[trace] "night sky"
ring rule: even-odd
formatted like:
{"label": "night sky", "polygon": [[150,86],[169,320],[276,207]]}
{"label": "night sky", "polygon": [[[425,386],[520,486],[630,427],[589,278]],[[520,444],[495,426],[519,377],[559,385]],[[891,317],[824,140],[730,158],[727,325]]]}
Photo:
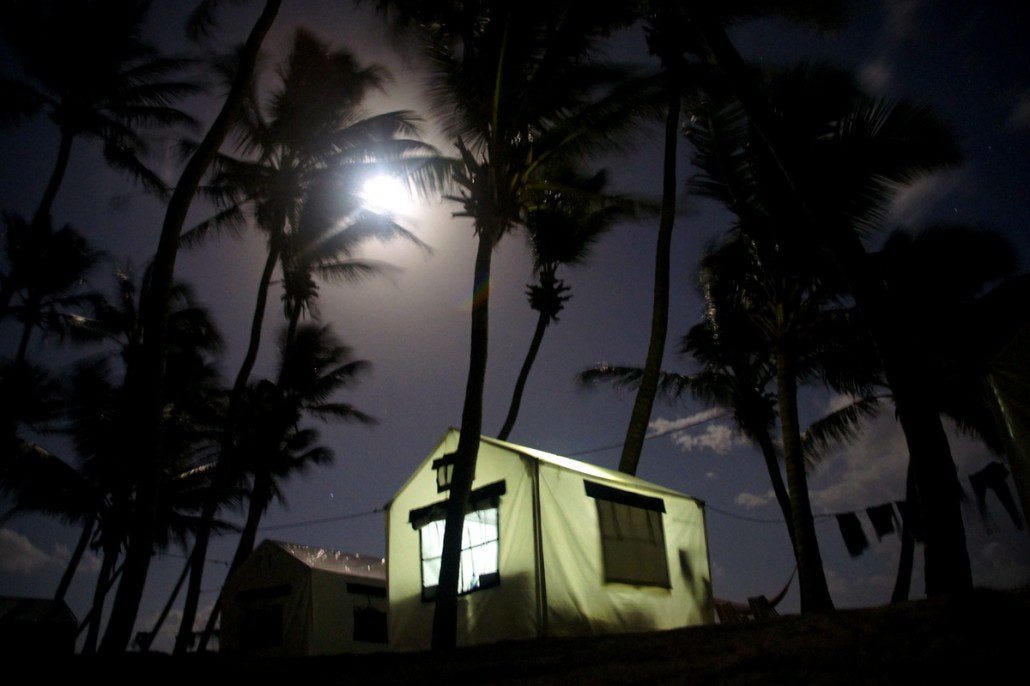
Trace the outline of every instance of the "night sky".
{"label": "night sky", "polygon": [[[336,464],[298,477],[286,487],[287,507],[272,506],[260,536],[366,554],[385,555],[385,519],[369,512],[384,505],[450,426],[458,426],[466,379],[474,240],[469,220],[450,218],[455,206],[439,202],[417,206],[404,221],[433,251],[398,243],[368,245],[364,254],[400,268],[382,279],[358,285],[322,286],[321,316],[374,370],[342,398],[380,419],[378,426],[322,426],[324,443],[336,451]],[[1030,173],[1030,62],[1023,43],[1030,16],[1025,2],[858,2],[847,25],[832,35],[804,31],[776,21],[737,26],[731,35],[744,57],[770,65],[806,60],[852,67],[868,90],[886,98],[909,98],[932,106],[952,128],[967,158],[962,166],[925,178],[899,194],[891,215],[893,225],[915,229],[939,221],[975,224],[1003,231],[1019,251],[1021,272],[1030,267]],[[656,221],[621,224],[598,244],[587,264],[563,272],[574,297],[544,340],[511,441],[614,468],[634,397],[630,392],[579,389],[574,374],[595,363],[641,364],[648,344]],[[750,595],[777,593],[793,570],[792,552],[759,453],[734,433],[728,420],[714,419],[695,428],[646,441],[638,476],[705,500],[715,596],[743,602]],[[860,558],[849,557],[832,517],[816,520],[831,593],[838,608],[887,603],[896,571],[899,543],[895,535],[877,543],[863,508],[903,498],[906,457],[903,438],[888,409],[851,444],[833,451],[809,476],[815,513],[859,512],[872,546]],[[90,283],[107,289],[115,266],[141,270],[155,246],[163,205],[105,167],[95,145],[79,140],[54,210],[55,224],[69,222],[110,255]],[[395,75],[386,92],[368,103],[369,113],[407,107],[424,113],[417,56],[394,42],[381,21],[345,2],[287,2],[265,45],[270,67],[283,55],[298,25],[387,68]],[[228,344],[221,371],[233,377],[242,354],[264,249],[257,231],[238,239],[219,239],[180,254],[177,273],[212,310]],[[483,431],[498,432],[537,317],[522,293],[532,274],[525,238],[517,232],[505,238],[494,257],[490,350]],[[23,516],[0,527],[0,595],[51,596],[79,531],[50,520]],[[706,245],[731,227],[731,216],[709,202],[684,197],[674,239],[670,332],[665,369],[689,372],[689,362],[673,353],[677,340],[700,318],[701,304],[694,282],[697,257]],[[56,154],[57,131],[48,120],[40,119],[0,133],[0,208],[29,216],[38,201]],[[1030,583],[1030,542],[991,500],[994,528],[989,534],[971,499],[963,506],[975,584],[1005,588]],[[658,197],[661,136],[657,125],[627,142],[625,149],[602,159],[620,190]],[[186,560],[174,548],[155,561],[138,629],[148,629]],[[166,51],[186,50],[178,2],[156,2],[152,24],[155,37]],[[216,595],[237,540],[226,536],[211,547],[201,606],[205,614]],[[952,433],[959,477],[969,492],[967,476],[995,459],[980,444]],[[652,419],[656,433],[699,418],[706,408],[688,400],[679,406],[657,403]],[[220,40],[238,42],[261,4],[227,5]],[[612,41],[611,56],[650,67],[639,28]],[[258,375],[270,373],[275,329],[283,322],[277,292],[272,292]],[[30,357],[60,369],[84,352],[49,341],[30,350]],[[73,584],[68,604],[84,617],[98,563],[91,560]],[[802,395],[803,420],[814,420],[841,400],[816,387]],[[153,161],[166,179],[177,177],[172,140]],[[196,98],[189,107],[206,124],[218,103]],[[16,328],[5,322],[0,338],[5,354],[14,354]],[[425,134],[447,154],[452,152],[427,120]],[[922,563],[918,548],[913,593],[922,592]],[[796,583],[781,608],[798,610]],[[43,439],[55,451],[71,455],[53,436]],[[693,172],[684,164],[681,182]],[[10,55],[0,52],[6,72]]]}

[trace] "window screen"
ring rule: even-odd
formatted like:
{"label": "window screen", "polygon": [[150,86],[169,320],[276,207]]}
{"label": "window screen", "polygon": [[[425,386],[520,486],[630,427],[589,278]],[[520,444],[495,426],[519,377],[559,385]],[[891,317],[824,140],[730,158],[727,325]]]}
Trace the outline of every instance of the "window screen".
{"label": "window screen", "polygon": [[[469,498],[469,507],[471,511],[466,514],[463,527],[458,592],[462,594],[497,585],[499,581],[499,498],[505,491],[504,482],[498,482],[473,491]],[[409,519],[420,535],[422,592],[423,600],[432,600],[435,596],[439,580],[445,522],[445,503],[439,503],[432,506],[411,511]]]}
{"label": "window screen", "polygon": [[660,499],[620,490],[590,482],[585,482],[587,495],[595,499],[599,523],[605,580],[611,582],[664,587],[670,587],[662,516],[665,504]]}

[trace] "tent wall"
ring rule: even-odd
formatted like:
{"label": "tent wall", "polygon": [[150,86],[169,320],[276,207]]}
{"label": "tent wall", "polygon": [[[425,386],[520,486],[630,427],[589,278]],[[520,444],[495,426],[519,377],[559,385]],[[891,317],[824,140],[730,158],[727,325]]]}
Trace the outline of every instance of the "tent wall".
{"label": "tent wall", "polygon": [[226,582],[223,592],[225,596],[219,640],[220,651],[230,653],[245,653],[258,656],[306,655],[308,651],[312,602],[311,576],[309,569],[287,553],[271,544],[258,547],[243,566]]}
{"label": "tent wall", "polygon": [[[536,585],[532,530],[533,525],[532,484],[528,460],[515,458],[510,452],[494,446],[481,444],[473,489],[501,481],[505,482],[505,493],[499,501],[499,586],[472,591],[458,598],[458,645],[465,645],[509,639],[529,638],[537,635]],[[445,500],[447,493],[438,493],[432,461],[456,449],[458,432],[451,432],[419,468],[390,504],[387,515],[388,527],[387,571],[390,609],[389,622],[389,643],[391,648],[405,650],[429,648],[434,603],[422,599],[420,543],[419,533],[408,520],[411,511]]]}
{"label": "tent wall", "polygon": [[386,614],[388,607],[387,598],[355,591],[356,588],[368,587],[371,582],[349,580],[345,577],[325,570],[312,569],[312,609],[310,638],[307,648],[308,655],[330,655],[344,653],[360,653],[386,650],[386,644],[353,640],[355,608],[371,607]]}
{"label": "tent wall", "polygon": [[305,654],[312,655],[323,655],[336,654],[347,651],[349,647],[349,637],[353,635],[351,599],[347,593],[345,579],[339,575],[313,568],[310,572],[311,580],[310,636]]}
{"label": "tent wall", "polygon": [[645,489],[626,482],[606,482],[611,486],[623,491],[662,499],[665,511],[662,517],[670,588],[606,582],[596,500],[586,495],[584,481],[607,483],[599,479],[541,462],[540,471],[542,544],[546,585],[548,635],[569,636],[669,629],[713,621],[710,599],[711,587],[703,510],[694,499]]}

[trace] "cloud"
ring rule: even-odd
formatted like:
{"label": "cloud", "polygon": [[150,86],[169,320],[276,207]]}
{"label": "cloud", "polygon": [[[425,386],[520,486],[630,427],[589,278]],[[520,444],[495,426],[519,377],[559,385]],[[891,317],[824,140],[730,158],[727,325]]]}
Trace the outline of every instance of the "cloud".
{"label": "cloud", "polygon": [[688,433],[686,430],[706,423],[725,414],[726,410],[719,408],[711,408],[690,416],[677,419],[656,418],[650,422],[649,427],[654,431],[652,435],[671,434],[672,442],[685,452],[698,448],[711,450],[719,454],[724,454],[737,445],[748,444],[747,440],[724,423],[707,424],[701,433],[694,432]]}
{"label": "cloud", "polygon": [[[80,559],[77,574],[82,573],[97,573],[101,566],[101,560],[99,556],[90,550],[86,550]],[[52,553],[50,557],[50,562],[63,568],[67,566],[71,558],[71,550],[64,544],[54,542],[52,549]]]}
{"label": "cloud", "polygon": [[[161,652],[171,653],[174,647],[175,641],[182,619],[182,611],[178,608],[173,608],[163,622],[160,629],[151,644],[151,650]],[[198,608],[194,626],[198,631],[205,626],[213,606],[213,602],[207,601],[200,604]],[[156,623],[160,614],[159,610],[154,610],[141,620],[138,624],[137,629],[151,631]]]}
{"label": "cloud", "polygon": [[734,502],[738,505],[747,509],[755,509],[767,505],[774,498],[774,492],[770,490],[763,495],[754,494],[749,492],[743,492],[737,495]]}
{"label": "cloud", "polygon": [[696,448],[708,449],[720,454],[727,454],[734,446],[748,442],[727,426],[722,424],[708,425],[703,433],[698,436],[682,433],[673,436],[673,440],[685,453]]}
{"label": "cloud", "polygon": [[927,175],[900,189],[895,195],[888,211],[887,223],[896,224],[911,225],[920,223],[934,206],[953,196],[963,182],[962,172],[958,170],[949,170]]}
{"label": "cloud", "polygon": [[1018,98],[1006,122],[1007,126],[1010,130],[1017,131],[1026,130],[1030,129],[1030,89],[1023,92]]}
{"label": "cloud", "polygon": [[683,418],[669,420],[664,418],[656,418],[649,423],[649,428],[653,430],[654,434],[659,434],[671,432],[695,426],[727,413],[723,408],[710,408],[708,409]]}
{"label": "cloud", "polygon": [[0,571],[19,574],[32,574],[44,568],[51,560],[51,556],[36,546],[25,536],[7,528],[1,528],[0,533]]}

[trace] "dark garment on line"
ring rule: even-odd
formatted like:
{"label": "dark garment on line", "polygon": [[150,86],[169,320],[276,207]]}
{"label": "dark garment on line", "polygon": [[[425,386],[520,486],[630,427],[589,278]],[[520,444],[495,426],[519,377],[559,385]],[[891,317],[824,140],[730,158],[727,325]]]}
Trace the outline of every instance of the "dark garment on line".
{"label": "dark garment on line", "polygon": [[861,525],[860,521],[855,513],[852,512],[848,513],[838,513],[836,517],[841,533],[842,537],[850,555],[856,557],[862,554],[869,544]]}
{"label": "dark garment on line", "polygon": [[988,489],[993,490],[1006,510],[1017,529],[1022,530],[1024,525],[1017,506],[1007,483],[1009,471],[1002,462],[993,462],[984,468],[968,477],[975,495],[977,507],[986,524],[988,531],[992,531],[991,518],[986,507],[986,493]]}
{"label": "dark garment on line", "polygon": [[923,542],[924,538],[923,527],[921,515],[915,502],[901,501],[894,501],[900,514],[905,532],[916,542]]}
{"label": "dark garment on line", "polygon": [[896,516],[892,504],[888,502],[877,506],[866,508],[866,513],[874,529],[878,540],[882,540],[885,535],[896,532]]}

